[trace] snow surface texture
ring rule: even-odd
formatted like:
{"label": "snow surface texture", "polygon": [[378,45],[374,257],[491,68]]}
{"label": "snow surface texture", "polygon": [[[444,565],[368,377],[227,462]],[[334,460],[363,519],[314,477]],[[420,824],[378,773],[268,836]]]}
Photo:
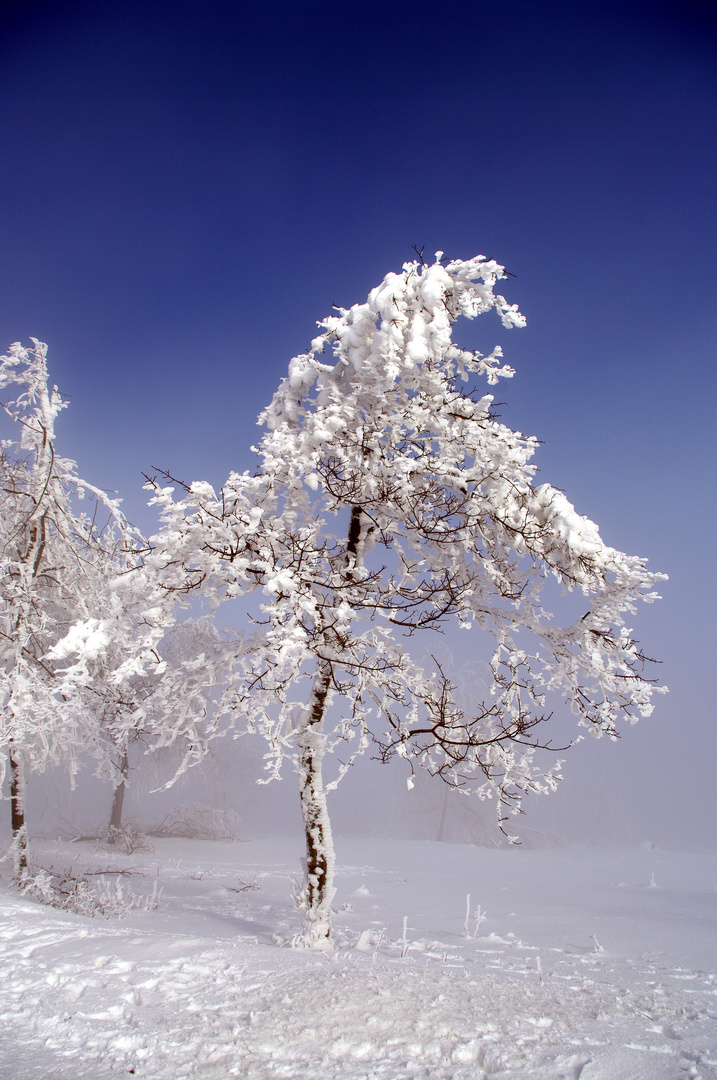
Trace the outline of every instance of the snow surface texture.
{"label": "snow surface texture", "polygon": [[714,957],[715,888],[712,856],[640,850],[502,851],[424,842],[339,841],[335,902],[336,949],[332,956],[288,947],[301,922],[289,893],[296,848],[287,841],[229,842],[157,840],[155,852],[120,856],[86,843],[47,845],[34,854],[44,865],[122,869],[135,894],[161,887],[162,909],[128,913],[122,921],[87,918],[41,906],[4,887],[2,892],[0,1080],[101,1080],[132,1075],[147,1080],[207,1080],[293,1078],[361,1080],[678,1080],[717,1078]]}

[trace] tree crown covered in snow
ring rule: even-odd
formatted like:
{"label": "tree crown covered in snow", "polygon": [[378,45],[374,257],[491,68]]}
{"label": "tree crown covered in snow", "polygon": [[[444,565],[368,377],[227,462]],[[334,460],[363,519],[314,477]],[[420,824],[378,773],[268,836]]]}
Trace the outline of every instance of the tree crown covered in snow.
{"label": "tree crown covered in snow", "polygon": [[[14,343],[0,361],[0,391],[15,394],[2,405],[19,429],[17,441],[5,440],[0,455],[0,743],[9,750],[14,764],[29,771],[40,770],[50,763],[66,762],[74,775],[81,756],[89,754],[100,768],[111,768],[111,756],[128,681],[126,675],[122,687],[110,683],[107,673],[127,656],[127,624],[132,621],[119,584],[136,564],[140,536],[130,527],[119,510],[119,502],[78,476],[75,462],[56,453],[55,420],[66,404],[48,381],[47,346],[34,339],[32,349]],[[134,621],[142,630],[138,640],[144,640],[146,619],[135,603]],[[6,756],[2,755],[0,769],[5,770]],[[65,660],[80,653],[78,662]],[[81,509],[89,503],[91,513]]]}
{"label": "tree crown covered in snow", "polygon": [[[522,792],[552,789],[558,774],[540,755],[548,692],[560,693],[591,734],[616,736],[620,719],[649,715],[654,685],[642,675],[644,658],[626,623],[639,601],[652,602],[661,577],[646,570],[645,561],[604,545],[595,523],[577,513],[564,494],[548,484],[534,485],[536,439],[512,431],[492,414],[492,395],[474,391],[481,376],[491,385],[513,374],[497,347],[488,355],[460,348],[451,340],[454,321],[496,311],[506,328],[525,325],[519,311],[494,290],[505,270],[491,259],[445,261],[440,252],[433,266],[412,262],[386,277],[364,302],[325,318],[309,350],[291,360],[287,376],[260,418],[267,430],[258,447],[260,466],[256,474],[233,473],[218,494],[205,482],[154,488],[164,523],[147,566],[168,594],[198,591],[212,607],[258,590],[264,598],[254,626],[218,644],[204,671],[223,671],[228,681],[216,715],[267,736],[269,777],[277,775],[285,757],[299,765],[310,741],[314,754],[342,746],[340,773],[373,741],[384,758],[398,754],[443,776],[450,783],[516,808]],[[492,687],[470,710],[459,706],[444,672],[419,669],[406,639],[451,621],[492,635]],[[585,611],[577,621],[562,627],[545,608],[540,594],[549,578],[585,597]]]}

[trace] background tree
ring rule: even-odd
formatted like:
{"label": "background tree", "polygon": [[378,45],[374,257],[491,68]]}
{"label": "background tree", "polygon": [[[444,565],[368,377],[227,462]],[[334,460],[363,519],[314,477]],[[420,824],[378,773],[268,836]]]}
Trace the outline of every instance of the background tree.
{"label": "background tree", "polygon": [[[156,655],[145,667],[137,664],[138,653],[142,648],[147,626],[143,611],[145,597],[137,598],[132,589],[132,575],[138,564],[139,551],[111,528],[86,551],[86,583],[92,588],[90,603],[84,605],[84,618],[75,623],[66,635],[49,649],[46,657],[53,663],[56,683],[67,700],[80,701],[91,717],[105,752],[97,767],[98,775],[108,778],[112,784],[113,794],[106,838],[111,845],[121,837],[123,807],[126,788],[136,751],[141,753],[147,740],[144,719],[157,700],[165,666]],[[116,676],[121,666],[123,670],[122,678]]]}
{"label": "background tree", "polygon": [[[204,672],[206,660],[222,637],[212,618],[188,618],[175,622],[171,607],[158,622],[156,608],[149,623],[145,620],[147,593],[143,583],[137,591],[136,556],[133,551],[130,570],[119,570],[126,562],[123,556],[118,567],[116,552],[99,561],[96,601],[92,618],[76,622],[47,655],[57,664],[56,677],[63,691],[80,698],[92,712],[106,752],[95,770],[98,776],[109,779],[114,790],[104,839],[111,845],[120,844],[131,851],[141,841],[145,827],[123,821],[126,791],[130,783],[154,794],[169,788],[186,772],[189,764],[201,764],[203,773],[218,776],[224,763],[206,732],[212,729],[213,698],[211,661],[209,680]],[[203,835],[227,833],[230,821],[236,822],[230,811],[189,804],[169,812],[175,835],[191,835],[177,831],[184,825],[189,829],[203,818]],[[146,648],[147,634],[160,639],[157,648]],[[87,640],[102,641],[101,648],[85,648]],[[176,738],[177,717],[181,719],[183,737]]]}
{"label": "background tree", "polygon": [[[109,768],[117,746],[107,712],[109,697],[117,693],[96,677],[65,679],[61,655],[52,651],[68,633],[81,639],[85,668],[103,654],[109,640],[122,640],[111,620],[123,627],[126,605],[105,588],[110,577],[121,575],[136,565],[139,536],[125,521],[116,501],[78,476],[75,463],[56,454],[54,421],[65,406],[56,388],[49,387],[45,345],[34,339],[30,350],[16,342],[0,360],[0,392],[16,387],[20,392],[2,406],[21,431],[19,440],[4,442],[0,459],[0,748],[0,781],[9,762],[15,881],[21,881],[27,868],[27,832],[24,791],[26,775],[53,763],[64,762],[74,777],[81,756],[90,755],[100,769]],[[95,504],[91,516],[77,507],[84,498]]]}
{"label": "background tree", "polygon": [[[132,617],[125,625],[131,632],[125,635],[124,649],[115,639],[110,650],[98,658],[100,668],[90,686],[97,684],[105,699],[105,720],[117,747],[113,797],[107,838],[111,844],[122,838],[122,812],[126,788],[131,770],[139,770],[154,789],[166,788],[168,779],[186,770],[186,756],[197,757],[192,742],[174,740],[171,734],[178,698],[182,698],[196,719],[194,727],[198,737],[201,723],[210,723],[213,692],[202,676],[199,691],[192,692],[186,674],[193,664],[201,667],[207,654],[213,651],[221,636],[211,618],[188,618],[171,625],[159,643],[155,660],[141,670],[128,672],[118,683],[114,675],[126,661],[126,656],[141,649],[145,627],[141,617],[142,606],[135,601],[132,606]],[[213,756],[210,747],[201,762],[207,766]],[[164,712],[170,717],[164,724],[158,719]],[[209,745],[202,737],[202,747]],[[182,672],[178,680],[175,672]]]}
{"label": "background tree", "polygon": [[[366,301],[324,320],[309,350],[296,358],[261,420],[268,429],[259,446],[258,474],[232,474],[219,495],[206,483],[154,489],[164,520],[146,569],[167,592],[198,592],[213,607],[257,589],[264,595],[252,629],[219,647],[204,670],[222,670],[228,681],[216,715],[266,737],[268,779],[289,759],[298,776],[306,840],[306,878],[299,898],[305,921],[302,941],[315,947],[330,947],[334,857],[325,795],[373,741],[384,761],[399,754],[411,770],[419,763],[451,785],[496,799],[501,824],[526,792],[549,791],[557,785],[559,763],[545,764],[547,693],[559,693],[593,736],[617,737],[619,720],[649,715],[654,687],[641,672],[645,658],[624,621],[639,600],[652,602],[660,576],[648,572],[643,561],[605,546],[593,522],[577,514],[563,493],[546,483],[534,488],[531,458],[538,443],[499,423],[491,409],[493,398],[474,389],[481,376],[491,385],[512,374],[498,347],[485,356],[452,343],[455,319],[496,311],[507,328],[525,324],[518,310],[493,290],[506,271],[491,259],[446,261],[439,252],[433,265],[413,262],[386,277]],[[411,656],[411,637],[442,629],[448,620],[492,635],[489,693],[462,708],[438,663],[423,671]],[[584,597],[580,617],[563,626],[547,611],[540,594],[550,578]],[[339,766],[328,784],[324,778],[325,754],[340,749]]]}

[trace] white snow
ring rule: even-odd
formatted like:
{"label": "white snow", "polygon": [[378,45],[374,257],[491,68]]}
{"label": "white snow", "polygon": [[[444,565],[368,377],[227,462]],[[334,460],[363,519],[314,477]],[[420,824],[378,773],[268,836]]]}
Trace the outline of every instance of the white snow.
{"label": "white snow", "polygon": [[89,844],[45,844],[33,850],[38,863],[93,869],[123,868],[134,892],[150,894],[159,882],[164,909],[128,913],[122,920],[90,919],[44,907],[5,887],[1,888],[0,1080],[101,1080],[132,1076],[146,1080],[263,1080],[276,1077],[318,1080],[577,1080],[712,1080],[717,1074],[715,1027],[715,859],[708,855],[642,850],[500,850],[434,843],[338,840],[334,923],[337,949],[330,955],[288,947],[302,920],[290,896],[297,855],[295,841],[215,842],[161,839],[154,852],[120,856]]}

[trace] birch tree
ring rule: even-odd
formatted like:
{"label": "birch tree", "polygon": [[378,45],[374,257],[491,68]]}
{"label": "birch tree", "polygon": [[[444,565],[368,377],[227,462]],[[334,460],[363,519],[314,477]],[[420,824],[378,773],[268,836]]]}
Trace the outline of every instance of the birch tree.
{"label": "birch tree", "polygon": [[[203,671],[222,669],[226,682],[215,724],[263,734],[268,742],[265,780],[276,778],[287,760],[297,773],[306,840],[305,881],[298,900],[304,916],[303,944],[330,949],[334,856],[326,797],[358,755],[373,744],[382,758],[404,757],[409,773],[419,764],[455,788],[495,800],[501,825],[527,792],[550,792],[559,780],[559,762],[545,760],[550,745],[548,695],[560,695],[591,735],[616,738],[621,724],[650,714],[655,687],[642,670],[646,659],[627,625],[639,601],[652,602],[661,576],[648,571],[644,560],[607,547],[594,523],[577,512],[563,493],[546,483],[534,485],[536,441],[497,421],[491,395],[475,388],[482,379],[492,386],[514,374],[497,346],[487,355],[458,347],[451,338],[455,321],[494,313],[507,329],[525,325],[519,310],[495,290],[505,269],[487,258],[447,261],[440,252],[431,266],[416,261],[387,276],[366,301],[326,317],[308,351],[296,356],[260,422],[265,426],[256,474],[232,473],[218,494],[205,482],[183,484],[168,475],[152,484],[164,523],[146,567],[167,593],[200,594],[211,607],[257,591],[263,599],[252,626],[217,650]],[[449,621],[492,640],[489,691],[466,707],[437,663],[423,671],[413,658],[411,640],[442,629]],[[561,623],[546,608],[541,594],[550,578],[584,599],[579,619]],[[324,775],[328,752],[339,751],[331,778]]]}

